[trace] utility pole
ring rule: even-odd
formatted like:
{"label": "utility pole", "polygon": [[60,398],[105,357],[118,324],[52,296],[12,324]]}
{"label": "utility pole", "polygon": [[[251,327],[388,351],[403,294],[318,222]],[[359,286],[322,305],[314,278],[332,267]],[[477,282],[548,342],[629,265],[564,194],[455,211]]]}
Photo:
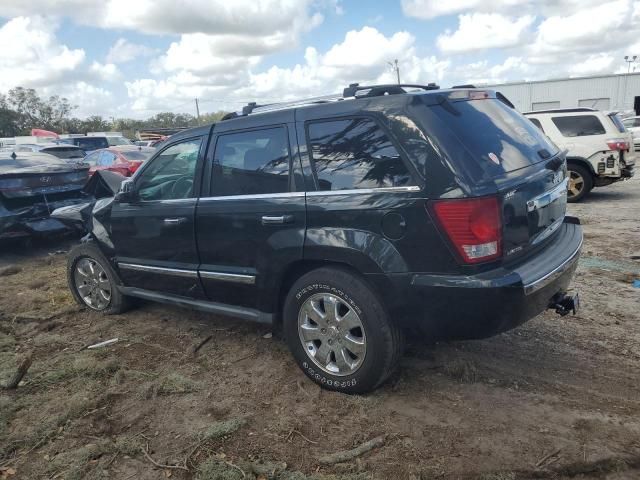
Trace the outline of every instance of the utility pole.
{"label": "utility pole", "polygon": [[629,72],[630,74],[631,64],[633,63],[638,59],[638,55],[628,56],[630,55],[626,55],[625,54],[624,59],[626,63],[627,61],[628,67],[627,75],[625,75],[624,88],[623,93],[622,104],[623,110],[626,104],[627,86],[628,78]]}
{"label": "utility pole", "polygon": [[200,122],[200,116],[199,107],[198,98],[195,98],[195,105],[196,109],[197,119],[198,125]]}
{"label": "utility pole", "polygon": [[399,84],[401,83],[400,78],[400,72],[398,63],[398,59],[395,59],[394,62],[387,62],[395,72],[397,77],[397,83]]}

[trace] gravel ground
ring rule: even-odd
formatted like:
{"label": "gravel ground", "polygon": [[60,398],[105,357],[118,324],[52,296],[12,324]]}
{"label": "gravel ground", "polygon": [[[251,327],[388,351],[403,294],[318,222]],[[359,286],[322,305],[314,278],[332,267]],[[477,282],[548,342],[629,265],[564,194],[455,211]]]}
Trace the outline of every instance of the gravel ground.
{"label": "gravel ground", "polygon": [[[0,380],[7,381],[21,357],[31,352],[34,364],[17,390],[0,393],[0,478],[235,479],[251,478],[448,479],[512,480],[529,478],[640,479],[640,289],[633,287],[633,280],[640,279],[640,183],[637,179],[594,191],[584,203],[569,206],[570,213],[581,217],[586,241],[573,287],[581,293],[582,308],[577,317],[544,314],[513,331],[482,341],[410,345],[397,374],[383,388],[368,396],[349,396],[320,390],[300,373],[281,340],[269,337],[267,328],[162,305],[144,304],[124,315],[105,317],[77,308],[66,288],[65,256],[54,252],[70,248],[70,240],[40,242],[28,251],[18,246],[2,246],[0,265],[17,267],[0,277]],[[323,455],[351,448],[383,434],[386,444],[350,462],[325,467],[317,460]],[[117,337],[119,342],[98,350],[83,350],[86,345]],[[193,349],[211,335],[195,355]]]}

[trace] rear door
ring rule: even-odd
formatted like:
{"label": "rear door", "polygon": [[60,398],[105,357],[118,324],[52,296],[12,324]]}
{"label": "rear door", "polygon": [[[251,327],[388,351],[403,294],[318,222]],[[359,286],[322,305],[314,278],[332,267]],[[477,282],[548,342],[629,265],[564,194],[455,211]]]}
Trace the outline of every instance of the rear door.
{"label": "rear door", "polygon": [[[201,263],[200,276],[208,299],[215,302],[270,312],[276,296],[272,294],[283,271],[293,262],[301,259],[306,225],[305,194],[301,184],[296,185],[294,172],[299,169],[294,132],[290,124],[275,122],[259,127],[239,130],[230,128],[234,123],[216,125],[216,134],[212,140],[207,160],[208,195],[201,198],[197,208],[196,231]],[[242,120],[244,124],[251,122],[251,118]]]}
{"label": "rear door", "polygon": [[168,144],[134,179],[137,198],[133,201],[114,201],[111,214],[111,237],[116,253],[116,259],[123,282],[127,286],[194,298],[203,298],[197,271],[199,261],[194,230],[195,211],[197,200],[197,177],[207,137],[197,136]]}

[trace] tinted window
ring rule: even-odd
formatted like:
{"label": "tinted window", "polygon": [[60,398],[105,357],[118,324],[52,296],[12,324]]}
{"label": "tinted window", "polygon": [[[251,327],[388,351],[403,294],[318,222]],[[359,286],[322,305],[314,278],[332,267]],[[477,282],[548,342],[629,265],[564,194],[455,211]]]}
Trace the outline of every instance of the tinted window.
{"label": "tinted window", "polygon": [[554,117],[551,119],[563,136],[568,137],[588,136],[605,134],[605,130],[599,119],[594,115],[575,115],[577,116]]}
{"label": "tinted window", "polygon": [[40,151],[51,154],[59,158],[66,159],[80,159],[85,156],[84,151],[79,148],[71,147],[67,148],[63,147],[57,147],[53,148],[45,148]]}
{"label": "tinted window", "polygon": [[337,190],[404,186],[410,183],[410,176],[398,152],[387,136],[373,120],[363,118],[312,123],[308,124],[309,147],[318,181],[318,190]]}
{"label": "tinted window", "polygon": [[[451,101],[431,106],[430,110],[434,113],[439,121],[454,133],[457,140],[464,145],[470,154],[477,158],[483,169],[491,176],[523,168],[543,160],[538,151],[545,150],[552,155],[558,154],[558,150],[542,132],[525,117],[499,100],[489,98],[473,100]],[[446,146],[446,142],[453,141],[447,136],[443,135],[436,140]],[[428,121],[424,125],[427,131],[434,128],[431,123],[435,120],[427,116]]]}
{"label": "tinted window", "polygon": [[282,127],[222,135],[217,139],[213,163],[213,194],[217,196],[265,194],[270,193],[280,193],[288,191],[289,160],[289,150],[286,130]]}
{"label": "tinted window", "polygon": [[191,198],[193,194],[194,177],[202,139],[198,138],[171,145],[162,151],[142,173],[136,183],[138,187],[138,193],[141,200],[161,200]]}
{"label": "tinted window", "polygon": [[121,152],[123,156],[125,156],[128,160],[143,161],[144,161],[150,158],[155,152],[132,151],[129,151],[125,152]]}
{"label": "tinted window", "polygon": [[543,132],[544,132],[544,130],[539,120],[535,118],[529,118],[530,121],[539,129]]}

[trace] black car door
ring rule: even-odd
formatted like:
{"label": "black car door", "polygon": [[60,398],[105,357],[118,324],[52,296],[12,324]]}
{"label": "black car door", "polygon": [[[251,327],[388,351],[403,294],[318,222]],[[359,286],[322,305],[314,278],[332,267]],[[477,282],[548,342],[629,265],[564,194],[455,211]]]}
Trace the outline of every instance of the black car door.
{"label": "black car door", "polygon": [[[207,161],[207,172],[210,182],[208,196],[201,198],[197,207],[196,230],[201,262],[200,275],[206,295],[210,301],[269,312],[275,301],[274,291],[285,268],[302,258],[306,218],[305,211],[305,196],[302,186],[295,183],[299,168],[293,124],[276,123],[251,129],[228,131],[216,124],[217,135],[213,138]],[[258,314],[257,321],[270,319]]]}
{"label": "black car door", "polygon": [[207,137],[198,136],[178,141],[168,145],[146,164],[135,178],[132,199],[114,202],[111,215],[111,234],[116,254],[116,259],[125,286],[202,299],[203,295],[197,272],[199,262],[195,239],[194,222],[197,199],[198,173]]}

